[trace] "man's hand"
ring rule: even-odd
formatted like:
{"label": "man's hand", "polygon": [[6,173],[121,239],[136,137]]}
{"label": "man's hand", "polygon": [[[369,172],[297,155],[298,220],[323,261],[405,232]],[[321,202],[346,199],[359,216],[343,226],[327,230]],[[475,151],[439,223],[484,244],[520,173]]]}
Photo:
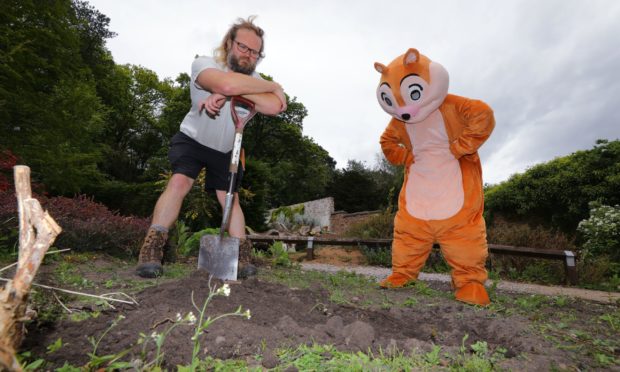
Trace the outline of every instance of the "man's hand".
{"label": "man's hand", "polygon": [[199,111],[206,110],[209,115],[213,117],[219,115],[221,107],[225,104],[226,100],[226,96],[218,93],[213,93],[205,100],[199,104]]}
{"label": "man's hand", "polygon": [[279,100],[281,104],[280,112],[282,112],[286,111],[287,107],[287,103],[285,94],[282,87],[278,84],[276,83],[278,87],[277,88],[273,93],[274,93]]}

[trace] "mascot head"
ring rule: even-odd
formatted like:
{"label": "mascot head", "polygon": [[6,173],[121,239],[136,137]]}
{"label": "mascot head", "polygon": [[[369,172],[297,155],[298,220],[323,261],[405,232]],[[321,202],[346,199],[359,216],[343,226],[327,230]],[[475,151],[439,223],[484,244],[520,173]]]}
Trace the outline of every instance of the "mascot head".
{"label": "mascot head", "polygon": [[419,123],[425,119],[441,105],[448,92],[449,78],[447,71],[439,64],[430,60],[415,49],[411,48],[404,54],[395,59],[387,66],[380,63],[375,63],[375,69],[382,75],[377,91],[377,98],[382,108],[389,114],[398,120],[411,124]]}

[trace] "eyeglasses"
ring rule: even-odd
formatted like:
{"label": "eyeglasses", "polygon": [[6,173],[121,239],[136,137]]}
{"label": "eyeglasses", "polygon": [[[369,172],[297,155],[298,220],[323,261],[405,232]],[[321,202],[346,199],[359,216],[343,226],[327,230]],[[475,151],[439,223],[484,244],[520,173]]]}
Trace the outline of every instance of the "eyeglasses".
{"label": "eyeglasses", "polygon": [[238,50],[242,53],[247,53],[249,52],[252,57],[257,58],[261,58],[265,55],[262,54],[258,51],[254,49],[250,48],[246,45],[242,43],[235,40],[232,42],[236,43]]}

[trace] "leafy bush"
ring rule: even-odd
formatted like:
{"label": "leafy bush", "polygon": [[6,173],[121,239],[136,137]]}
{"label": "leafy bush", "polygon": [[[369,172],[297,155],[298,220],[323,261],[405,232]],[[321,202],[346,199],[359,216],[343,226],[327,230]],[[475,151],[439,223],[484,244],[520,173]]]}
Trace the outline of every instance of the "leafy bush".
{"label": "leafy bush", "polygon": [[[509,222],[501,218],[495,218],[492,224],[487,227],[487,239],[490,244],[495,244],[537,248],[541,249],[578,251],[573,238],[556,229],[540,226],[533,227],[525,223]],[[500,277],[505,279],[530,281],[551,284],[562,284],[565,276],[563,263],[554,261],[524,257],[491,254],[489,261],[492,271]]]}
{"label": "leafy bush", "polygon": [[394,213],[386,211],[382,213],[371,217],[362,222],[354,224],[345,232],[345,236],[363,239],[382,238],[389,239],[393,237],[394,219]]}
{"label": "leafy bush", "polygon": [[74,198],[57,197],[42,201],[43,206],[63,229],[54,245],[60,248],[70,248],[76,251],[103,251],[113,254],[124,254],[136,256],[139,251],[140,245],[150,224],[147,219],[134,217],[126,217],[111,211],[103,205],[95,202],[91,198],[82,195]]}
{"label": "leafy bush", "polygon": [[375,248],[366,246],[365,245],[361,247],[361,252],[365,257],[369,265],[374,266],[391,267],[392,263],[391,250],[390,248],[378,247]]}
{"label": "leafy bush", "polygon": [[278,241],[273,243],[269,248],[268,252],[273,260],[274,265],[278,266],[291,267],[292,263],[286,250],[282,242]]}
{"label": "leafy bush", "polygon": [[589,285],[598,284],[602,289],[618,290],[620,271],[620,205],[612,206],[604,205],[598,202],[590,202],[590,217],[581,221],[578,227],[578,231],[582,234],[584,243],[582,244],[580,272],[582,281]]}
{"label": "leafy bush", "polygon": [[578,151],[568,156],[560,157],[546,163],[536,165],[521,174],[515,174],[507,181],[485,188],[485,214],[490,221],[499,215],[516,218],[522,221],[533,222],[560,229],[567,233],[574,233],[579,222],[588,216],[588,203],[593,200],[599,200],[610,205],[620,203],[620,141],[598,140],[594,148],[586,151]]}
{"label": "leafy bush", "polygon": [[18,241],[18,226],[17,203],[14,191],[0,191],[0,252],[4,255],[16,252]]}
{"label": "leafy bush", "polygon": [[[58,197],[51,198],[32,194],[36,198],[62,228],[62,232],[57,238],[54,245],[59,248],[70,248],[75,251],[104,251],[111,254],[137,255],[141,243],[149,226],[149,220],[141,218],[123,216],[109,210],[104,205],[94,202],[91,198],[82,195],[74,198]],[[17,203],[13,192],[0,193],[0,232],[4,238],[0,240],[0,250],[4,253],[12,253],[17,243],[18,220],[17,215]]]}
{"label": "leafy bush", "polygon": [[590,216],[588,220],[583,220],[579,223],[578,230],[583,236],[585,241],[582,246],[582,259],[586,261],[593,258],[605,255],[610,257],[613,262],[620,262],[620,205],[613,206],[603,205],[597,202],[592,202],[590,205]]}
{"label": "leafy bush", "polygon": [[188,238],[184,239],[184,241],[178,246],[178,250],[182,255],[187,256],[199,253],[200,245],[200,239],[205,235],[218,235],[220,230],[219,228],[207,228],[193,234]]}
{"label": "leafy bush", "polygon": [[525,223],[510,222],[501,218],[496,218],[493,223],[487,225],[487,239],[489,243],[516,246],[558,250],[569,250],[576,251],[577,248],[572,237],[556,229],[546,227],[538,225],[533,227]]}

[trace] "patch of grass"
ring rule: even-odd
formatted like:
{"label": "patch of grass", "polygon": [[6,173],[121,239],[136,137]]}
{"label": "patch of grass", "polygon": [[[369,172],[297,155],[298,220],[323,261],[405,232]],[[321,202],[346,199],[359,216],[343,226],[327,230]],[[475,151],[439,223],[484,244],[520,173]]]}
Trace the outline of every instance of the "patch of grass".
{"label": "patch of grass", "polygon": [[78,312],[74,312],[69,315],[69,318],[71,321],[78,322],[84,321],[93,318],[97,318],[101,313],[98,311],[91,312],[87,311],[80,311]]}
{"label": "patch of grass", "polygon": [[598,320],[605,324],[606,325],[608,325],[611,330],[616,331],[620,331],[620,311],[617,311],[613,313],[607,313],[602,315],[598,317]]}
{"label": "patch of grass", "polygon": [[522,311],[526,313],[531,314],[535,310],[539,310],[548,303],[548,298],[544,296],[533,294],[535,295],[521,296],[514,298],[513,303]]}
{"label": "patch of grass", "polygon": [[409,297],[403,302],[403,306],[408,307],[415,307],[417,304],[418,306],[419,301],[417,298],[413,297]]}
{"label": "patch of grass", "polygon": [[[30,298],[33,308],[37,310],[37,318],[36,320],[38,324],[46,324],[55,322],[61,319],[65,313],[65,311],[53,295],[51,291],[45,290],[40,290],[35,288],[31,291]],[[64,302],[66,300],[67,296],[61,293],[56,295]]]}
{"label": "patch of grass", "polygon": [[368,264],[372,266],[391,267],[392,263],[391,249],[387,248],[379,248],[369,247],[365,245],[361,247],[361,252],[365,257]]}
{"label": "patch of grass", "polygon": [[470,335],[466,334],[462,340],[462,345],[457,356],[450,356],[453,362],[449,364],[453,370],[479,372],[488,372],[495,371],[498,363],[505,359],[506,348],[498,347],[494,350],[489,350],[488,345],[486,341],[478,341],[466,347],[466,341]]}
{"label": "patch of grass", "polygon": [[[245,360],[237,360],[233,359],[225,360],[218,359],[216,358],[208,357],[198,363],[197,370],[225,372],[250,371],[262,371],[263,369],[259,367],[249,368]],[[178,371],[181,372],[188,371],[188,372],[193,370],[188,367],[179,366]]]}
{"label": "patch of grass", "polygon": [[154,286],[158,284],[158,279],[128,279],[124,281],[124,282],[129,293],[136,293],[141,291],[149,287]]}
{"label": "patch of grass", "polygon": [[178,263],[172,263],[164,265],[164,270],[162,278],[169,279],[177,279],[187,277],[194,269],[184,264]]}
{"label": "patch of grass", "polygon": [[79,288],[90,288],[94,287],[94,283],[88,279],[84,278],[77,268],[72,264],[66,261],[60,263],[54,270],[54,274],[57,281],[60,284],[73,286]]}
{"label": "patch of grass", "polygon": [[295,348],[287,348],[279,349],[277,353],[280,363],[277,370],[285,370],[293,368],[302,371],[387,371],[436,370],[442,366],[449,366],[449,370],[462,371],[496,371],[499,363],[505,359],[504,355],[507,350],[500,348],[490,351],[485,341],[479,341],[467,347],[463,347],[459,353],[452,355],[442,351],[441,346],[434,345],[431,351],[424,353],[413,353],[407,356],[402,352],[388,352],[380,351],[376,354],[371,352],[342,352],[330,345],[301,345]]}
{"label": "patch of grass", "polygon": [[311,284],[320,285],[330,292],[330,301],[341,304],[346,303],[350,304],[353,297],[363,297],[365,302],[359,305],[363,305],[370,306],[377,303],[376,301],[383,302],[379,299],[369,298],[368,296],[369,292],[378,288],[375,279],[344,270],[334,273],[328,273],[316,271],[304,271],[298,268],[283,268],[275,267],[270,270],[259,270],[259,277],[265,280],[285,285],[291,288],[309,288]]}

